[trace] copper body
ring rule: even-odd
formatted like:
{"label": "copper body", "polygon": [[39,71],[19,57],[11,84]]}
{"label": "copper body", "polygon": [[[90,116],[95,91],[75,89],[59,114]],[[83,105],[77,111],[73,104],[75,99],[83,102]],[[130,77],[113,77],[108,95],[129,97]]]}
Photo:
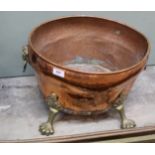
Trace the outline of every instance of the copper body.
{"label": "copper body", "polygon": [[[104,19],[92,17],[69,17],[52,21],[45,23],[34,29],[30,36],[28,45],[29,61],[35,70],[41,92],[42,92],[45,98],[52,93],[58,94],[59,102],[63,110],[66,112],[77,114],[90,114],[104,112],[113,106],[117,97],[122,93],[127,96],[137,76],[144,68],[148,58],[149,52],[149,47],[147,39],[140,33],[129,27],[116,22]],[[110,70],[110,72],[99,71],[97,72],[86,72],[70,68],[65,66],[65,63],[73,60],[77,57],[80,57],[92,60],[95,59],[103,62],[102,66]],[[60,77],[53,74],[54,68],[61,69],[64,73],[64,77]]]}

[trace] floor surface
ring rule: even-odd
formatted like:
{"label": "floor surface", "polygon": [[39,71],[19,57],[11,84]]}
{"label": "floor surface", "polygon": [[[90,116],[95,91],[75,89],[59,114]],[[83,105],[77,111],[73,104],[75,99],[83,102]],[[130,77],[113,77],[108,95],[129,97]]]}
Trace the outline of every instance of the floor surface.
{"label": "floor surface", "polygon": [[[0,79],[0,140],[12,140],[23,139],[40,138],[45,136],[40,135],[38,130],[38,126],[47,119],[48,110],[46,105],[43,100],[42,96],[38,88],[37,83],[35,77],[18,77],[16,78],[10,78]],[[125,103],[125,107],[126,113],[128,117],[135,120],[137,127],[141,127],[155,125],[155,67],[148,67],[147,70],[142,72],[138,78],[128,98]],[[52,137],[68,135],[72,135],[82,133],[88,133],[92,132],[112,130],[120,128],[120,119],[118,114],[115,110],[110,110],[109,112],[94,118],[86,117],[77,117],[63,114],[58,117],[54,124],[55,128],[55,134],[50,137]]]}

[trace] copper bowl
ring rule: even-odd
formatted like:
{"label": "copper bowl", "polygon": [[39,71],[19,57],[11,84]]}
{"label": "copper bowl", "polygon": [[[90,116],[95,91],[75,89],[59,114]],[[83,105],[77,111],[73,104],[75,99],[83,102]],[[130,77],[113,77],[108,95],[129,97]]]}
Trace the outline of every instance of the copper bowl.
{"label": "copper bowl", "polygon": [[127,26],[116,22],[105,19],[93,17],[85,17],[70,17],[59,19],[44,23],[33,30],[29,38],[28,45],[28,49],[25,53],[25,60],[29,62],[35,70],[41,92],[47,101],[50,110],[49,121],[40,125],[40,131],[44,134],[48,135],[53,133],[52,123],[55,115],[58,111],[62,111],[66,113],[85,115],[89,115],[104,112],[113,107],[115,107],[120,113],[122,119],[121,128],[127,128],[134,127],[135,123],[132,121],[127,119],[123,110],[123,102],[132,86],[137,76],[145,67],[149,53],[149,44],[146,38],[142,34]]}

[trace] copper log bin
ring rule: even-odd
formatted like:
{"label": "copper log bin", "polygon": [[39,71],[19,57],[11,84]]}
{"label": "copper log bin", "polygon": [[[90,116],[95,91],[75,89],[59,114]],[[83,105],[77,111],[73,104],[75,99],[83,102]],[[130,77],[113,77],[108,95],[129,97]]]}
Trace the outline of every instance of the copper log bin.
{"label": "copper log bin", "polygon": [[25,71],[27,62],[34,68],[40,89],[46,101],[49,108],[49,113],[48,120],[39,127],[40,132],[45,135],[49,135],[54,133],[53,125],[53,121],[57,113],[60,111],[71,114],[86,115],[90,115],[102,113],[113,107],[120,113],[121,119],[121,128],[130,128],[135,127],[135,123],[126,117],[124,109],[123,103],[129,92],[137,76],[145,67],[149,53],[149,44],[146,38],[142,34],[127,26],[116,22],[105,19],[93,17],[81,17],[71,17],[63,18],[47,22],[34,29],[30,35],[28,44],[24,49],[23,58],[25,62],[24,69]]}

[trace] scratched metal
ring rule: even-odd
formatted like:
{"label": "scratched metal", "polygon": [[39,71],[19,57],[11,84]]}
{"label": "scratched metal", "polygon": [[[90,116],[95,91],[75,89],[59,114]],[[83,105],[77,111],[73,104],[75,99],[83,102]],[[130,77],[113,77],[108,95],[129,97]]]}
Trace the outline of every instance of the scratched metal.
{"label": "scratched metal", "polygon": [[[26,139],[43,137],[38,130],[38,126],[47,119],[48,112],[47,107],[42,98],[42,96],[38,88],[37,83],[35,77],[19,77],[17,78],[12,78],[0,79],[0,140],[5,140]],[[126,113],[129,118],[134,119],[138,127],[148,126],[155,125],[155,81],[154,83],[155,75],[155,67],[148,67],[146,71],[143,71],[137,80],[125,104]],[[63,114],[58,117],[57,118],[54,124],[55,128],[55,134],[51,136],[61,136],[74,134],[94,132],[111,130],[115,129],[119,129],[120,125],[120,121],[118,113],[111,109],[108,113],[101,115],[97,117],[77,117]]]}

